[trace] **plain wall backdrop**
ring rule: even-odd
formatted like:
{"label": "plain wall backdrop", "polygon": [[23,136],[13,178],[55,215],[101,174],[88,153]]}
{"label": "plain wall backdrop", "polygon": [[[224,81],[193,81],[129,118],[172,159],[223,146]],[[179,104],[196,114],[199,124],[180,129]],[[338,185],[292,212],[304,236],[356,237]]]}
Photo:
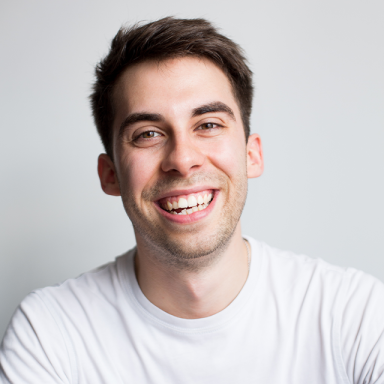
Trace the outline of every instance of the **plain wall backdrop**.
{"label": "plain wall backdrop", "polygon": [[135,245],[132,227],[123,209],[120,199],[104,195],[100,188],[96,170],[97,155],[103,150],[93,124],[88,99],[93,79],[94,64],[107,52],[110,41],[122,24],[153,20],[170,15],[189,18],[204,17],[214,22],[222,31],[245,49],[253,72],[256,89],[251,131],[260,133],[263,140],[266,166],[263,177],[250,181],[248,198],[242,220],[244,232],[277,247],[322,258],[331,263],[361,269],[384,280],[384,169],[384,2],[380,0],[275,0],[231,1],[195,0],[191,2],[172,0],[117,0],[99,1],[3,0],[0,5],[0,108],[1,112],[0,287],[0,339],[19,301],[33,289],[54,284],[110,261]]}

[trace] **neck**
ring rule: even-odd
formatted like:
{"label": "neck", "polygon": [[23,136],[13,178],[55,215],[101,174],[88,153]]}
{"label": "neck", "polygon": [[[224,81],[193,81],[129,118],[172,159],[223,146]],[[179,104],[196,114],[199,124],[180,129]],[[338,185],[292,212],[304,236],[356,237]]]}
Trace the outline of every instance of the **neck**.
{"label": "neck", "polygon": [[137,280],[142,291],[149,301],[164,311],[177,317],[191,319],[207,317],[218,313],[230,304],[240,292],[248,276],[248,254],[246,246],[242,238],[240,225],[239,223],[226,248],[218,254],[205,256],[213,260],[204,267],[185,270],[162,264],[150,251],[143,242],[137,241],[137,251],[135,263]]}

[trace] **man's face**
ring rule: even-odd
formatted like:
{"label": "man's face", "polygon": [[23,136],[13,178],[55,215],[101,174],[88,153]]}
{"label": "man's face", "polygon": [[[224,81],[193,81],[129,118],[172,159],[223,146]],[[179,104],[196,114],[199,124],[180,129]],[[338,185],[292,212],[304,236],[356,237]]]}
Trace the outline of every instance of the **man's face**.
{"label": "man's face", "polygon": [[124,72],[117,85],[114,93],[115,115],[113,130],[114,170],[118,180],[113,194],[121,194],[125,209],[133,224],[138,244],[143,242],[176,260],[199,258],[225,246],[238,225],[240,216],[245,202],[247,190],[247,147],[240,112],[228,78],[218,67],[208,60],[196,58],[182,58],[158,62],[147,61],[129,68]]}

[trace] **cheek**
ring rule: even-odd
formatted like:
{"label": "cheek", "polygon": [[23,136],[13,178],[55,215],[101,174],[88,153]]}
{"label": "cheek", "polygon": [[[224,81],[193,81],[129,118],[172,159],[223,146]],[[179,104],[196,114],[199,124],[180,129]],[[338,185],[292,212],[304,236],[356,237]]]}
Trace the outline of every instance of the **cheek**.
{"label": "cheek", "polygon": [[158,167],[157,162],[152,156],[147,156],[142,153],[135,153],[124,156],[120,166],[120,181],[123,191],[129,191],[129,194],[139,198],[141,196],[142,192],[155,176]]}
{"label": "cheek", "polygon": [[209,159],[214,166],[224,172],[228,177],[233,178],[237,178],[243,174],[246,174],[246,148],[245,143],[241,143],[237,140],[230,138],[229,140],[225,140],[216,142],[215,145],[210,145],[206,150],[206,154]]}

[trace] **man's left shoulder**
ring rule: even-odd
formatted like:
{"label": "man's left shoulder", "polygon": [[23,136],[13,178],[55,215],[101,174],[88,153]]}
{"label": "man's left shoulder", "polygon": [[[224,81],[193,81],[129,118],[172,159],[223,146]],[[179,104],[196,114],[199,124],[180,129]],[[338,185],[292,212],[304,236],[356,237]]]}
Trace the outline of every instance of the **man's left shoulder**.
{"label": "man's left shoulder", "polygon": [[292,293],[295,291],[311,296],[313,294],[317,296],[322,296],[323,300],[327,297],[332,301],[338,298],[346,305],[351,300],[361,306],[368,300],[379,300],[384,301],[384,284],[377,278],[367,273],[353,268],[338,266],[328,262],[321,258],[313,258],[309,256],[275,248],[268,245],[250,238],[252,245],[262,254],[264,271],[268,277],[269,282],[275,288],[289,291]]}

